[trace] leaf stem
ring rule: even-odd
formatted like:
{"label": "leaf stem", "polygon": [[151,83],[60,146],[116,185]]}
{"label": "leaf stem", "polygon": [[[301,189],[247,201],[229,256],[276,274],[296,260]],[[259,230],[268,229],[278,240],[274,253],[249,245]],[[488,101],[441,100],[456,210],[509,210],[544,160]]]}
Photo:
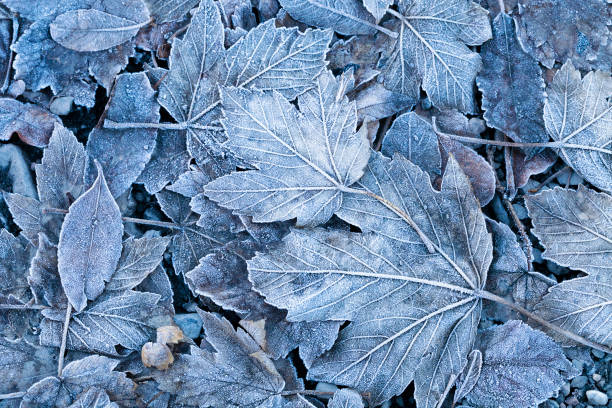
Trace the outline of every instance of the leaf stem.
{"label": "leaf stem", "polygon": [[[288,391],[283,391],[279,394],[283,396],[301,395],[324,396],[333,396],[334,391],[326,391],[306,390],[292,390]],[[369,392],[364,392],[359,394],[367,400],[370,396]]]}
{"label": "leaf stem", "polygon": [[14,399],[21,398],[27,393],[25,392],[12,392],[14,393],[0,394],[0,400]]}
{"label": "leaf stem", "polygon": [[201,125],[189,122],[171,123],[138,122],[117,122],[107,119],[104,122],[104,128],[117,130],[126,129],[151,129],[174,130],[185,130],[191,128],[201,130],[221,131],[224,129],[219,126],[211,126]]}
{"label": "leaf stem", "polygon": [[63,328],[62,337],[59,354],[58,365],[58,371],[57,377],[60,378],[62,377],[63,366],[64,364],[64,359],[66,348],[68,330],[72,311],[72,306],[70,302],[68,302],[66,311],[66,315]]}
{"label": "leaf stem", "polygon": [[534,321],[549,329],[558,333],[567,338],[585,346],[602,351],[606,353],[612,354],[612,349],[603,345],[596,343],[577,334],[562,328],[556,325],[551,323],[532,312],[516,304],[490,292],[482,290],[477,292],[477,293],[481,298],[493,301],[497,303],[502,304],[516,311]]}
{"label": "leaf stem", "polygon": [[[183,227],[174,223],[162,221],[152,220],[147,220],[138,218],[128,217],[122,217],[122,221],[130,223],[153,226],[172,229],[178,229],[182,231]],[[57,208],[45,208],[41,211],[45,214],[67,214],[68,210],[61,209]]]}
{"label": "leaf stem", "polygon": [[48,306],[40,305],[18,305],[4,304],[0,304],[0,310],[42,310],[50,308]]}

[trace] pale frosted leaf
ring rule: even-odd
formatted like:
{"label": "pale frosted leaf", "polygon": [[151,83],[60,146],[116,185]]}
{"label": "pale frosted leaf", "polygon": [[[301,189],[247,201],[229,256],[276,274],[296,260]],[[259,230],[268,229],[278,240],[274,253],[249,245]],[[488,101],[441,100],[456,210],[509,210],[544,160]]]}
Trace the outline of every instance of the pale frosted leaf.
{"label": "pale frosted leaf", "polygon": [[612,94],[612,79],[609,73],[601,71],[588,72],[582,79],[579,71],[568,60],[555,75],[551,85],[547,89],[548,98],[544,108],[544,118],[546,129],[551,137],[562,144],[559,154],[566,163],[579,174],[595,186],[608,191],[612,191],[612,151],[610,147],[612,143],[612,104],[607,100]]}
{"label": "pale frosted leaf", "polygon": [[[93,180],[95,173],[92,159],[99,161],[103,168],[113,197],[117,197],[128,189],[141,173],[150,159],[155,147],[157,129],[138,128],[134,129],[120,129],[94,128],[89,136],[87,144],[87,152],[90,157],[87,177],[89,181]],[[118,122],[159,122],[159,106],[155,100],[154,91],[144,73],[128,73],[117,76],[114,90],[107,113],[106,118]]]}
{"label": "pale frosted leaf", "polygon": [[[365,230],[376,230],[379,235],[317,230],[293,231],[284,241],[284,245],[249,261],[249,276],[256,290],[265,295],[268,303],[287,309],[289,321],[353,320],[342,332],[334,347],[315,361],[308,374],[311,379],[346,385],[371,394],[372,404],[378,404],[402,392],[414,378],[416,385],[416,395],[421,407],[434,406],[442,396],[448,380],[462,369],[473,341],[480,314],[480,303],[474,291],[483,286],[491,259],[492,246],[480,208],[456,162],[449,160],[440,192],[433,191],[427,175],[398,154],[393,162],[376,155],[369,170],[358,185],[366,186],[411,216],[422,232],[434,243],[436,253],[429,253],[423,242],[409,224],[388,207],[364,194],[354,193],[347,194],[339,215]],[[385,192],[374,191],[376,186],[385,186]],[[397,196],[400,191],[408,197]],[[361,375],[370,369],[370,375]]]}
{"label": "pale frosted leaf", "polygon": [[463,399],[474,387],[481,374],[482,364],[482,352],[477,349],[471,351],[468,357],[468,361],[457,381],[456,388],[452,402],[456,403]]}
{"label": "pale frosted leaf", "polygon": [[63,370],[61,379],[54,377],[48,377],[31,386],[23,397],[21,407],[46,407],[67,406],[73,403],[81,393],[93,387],[106,391],[112,401],[126,401],[132,397],[136,384],[126,377],[125,373],[113,371],[120,361],[101,356],[95,355],[68,363]]}
{"label": "pale frosted leaf", "polygon": [[21,229],[23,235],[34,245],[38,245],[38,233],[43,231],[43,218],[41,205],[38,200],[19,194],[4,192],[3,197],[13,218],[13,222]]}
{"label": "pale frosted leaf", "polygon": [[344,388],[335,392],[332,398],[329,402],[327,408],[363,408],[364,406],[363,401],[359,393],[353,390]]}
{"label": "pale frosted leaf", "polygon": [[60,123],[59,118],[48,111],[36,105],[20,102],[14,99],[8,98],[0,98],[0,140],[5,141],[9,140],[13,133],[17,133],[18,137],[25,143],[37,147],[42,147],[47,146],[55,125]]}
{"label": "pale frosted leaf", "polygon": [[[151,293],[128,290],[124,292],[103,294],[80,313],[73,314],[69,325],[66,346],[68,350],[103,353],[107,355],[119,355],[120,346],[128,350],[139,350],[144,343],[148,341],[155,330],[153,319],[163,312],[156,307],[161,295]],[[42,345],[59,347],[61,343],[65,309],[47,309],[42,313],[46,317],[41,323],[41,333],[40,340]]]}
{"label": "pale frosted leaf", "polygon": [[409,112],[401,115],[396,118],[384,137],[381,152],[391,158],[395,153],[399,153],[426,172],[432,179],[436,176],[441,174],[441,158],[438,146],[437,138],[430,124],[423,118],[413,112]]}
{"label": "pale frosted leaf", "polygon": [[493,29],[493,39],[482,45],[481,52],[483,67],[476,80],[479,88],[483,95],[484,118],[489,126],[498,129],[516,142],[546,142],[548,139],[545,132],[542,117],[544,102],[544,83],[539,65],[526,53],[521,48],[516,38],[513,20],[506,14],[502,13],[495,18],[492,25]]}
{"label": "pale frosted leaf", "polygon": [[579,68],[586,70],[595,69],[610,70],[612,62],[612,33],[607,26],[612,15],[612,10],[607,2],[599,0],[573,1],[569,0],[519,0],[518,13],[514,16],[517,23],[517,34],[523,48],[528,53],[548,68],[552,68],[556,61],[563,63],[570,60]]}
{"label": "pale frosted leaf", "polygon": [[225,62],[226,73],[224,77],[224,85],[250,88],[261,90],[276,90],[290,101],[315,85],[314,79],[324,68],[323,62],[331,37],[331,32],[319,30],[306,30],[303,34],[295,28],[276,28],[273,20],[269,21],[256,27],[227,51]]}
{"label": "pale frosted leaf", "polygon": [[579,372],[565,356],[563,350],[551,338],[519,321],[511,320],[503,325],[490,328],[479,333],[478,348],[482,351],[483,358],[480,376],[465,399],[473,406],[508,408],[519,408],[538,405],[556,394],[563,384]]}
{"label": "pale frosted leaf", "polygon": [[45,233],[40,233],[38,239],[39,244],[35,255],[31,262],[29,270],[28,281],[37,303],[44,304],[55,307],[65,307],[67,299],[62,286],[58,269],[57,250],[57,246],[50,242]]}
{"label": "pale frosted leaf", "polygon": [[445,0],[432,3],[427,0],[411,0],[403,3],[400,8],[403,17],[398,29],[399,37],[395,42],[393,50],[383,61],[383,78],[385,86],[392,91],[399,92],[417,99],[419,94],[419,85],[423,88],[434,105],[440,108],[454,108],[467,113],[476,113],[473,86],[473,82],[482,64],[480,56],[469,49],[467,45],[478,45],[491,38],[491,30],[486,10],[469,0]]}
{"label": "pale frosted leaf", "polygon": [[145,0],[152,16],[157,24],[179,20],[181,20],[190,10],[198,5],[199,0]]}
{"label": "pale frosted leaf", "polygon": [[275,399],[280,399],[279,395],[285,384],[283,379],[274,366],[274,362],[266,356],[248,334],[241,329],[235,330],[226,319],[207,312],[199,312],[202,319],[207,342],[214,347],[216,352],[211,352],[192,346],[189,354],[179,354],[168,370],[153,372],[161,390],[177,394],[177,402],[201,407],[218,406],[254,408],[270,404]]}
{"label": "pale frosted leaf", "polygon": [[92,52],[105,50],[120,45],[134,37],[140,28],[148,23],[149,17],[146,7],[136,7],[140,13],[130,19],[103,11],[94,9],[83,9],[71,10],[57,16],[49,26],[51,36],[56,42],[69,49],[81,52]]}
{"label": "pale frosted leaf", "polygon": [[295,19],[309,25],[324,28],[330,28],[341,34],[348,35],[359,34],[366,35],[376,33],[376,27],[374,23],[374,19],[363,6],[360,1],[350,0],[279,0],[281,6]]}
{"label": "pale frosted leaf", "polygon": [[163,254],[169,242],[169,238],[163,237],[156,237],[150,238],[144,237],[136,239],[130,236],[123,244],[123,249],[116,270],[113,275],[111,280],[106,286],[106,290],[113,291],[120,291],[132,289],[141,283],[148,275],[152,273],[162,260]]}
{"label": "pale frosted leaf", "polygon": [[67,408],[120,408],[116,403],[110,401],[108,394],[103,390],[96,388],[89,388],[78,396],[78,398]]}
{"label": "pale frosted leaf", "polygon": [[85,151],[72,132],[60,125],[56,125],[50,138],[48,146],[44,149],[43,156],[40,164],[35,165],[38,195],[41,203],[48,207],[66,209],[70,206],[71,200],[78,198],[85,188],[83,179],[86,160]]}
{"label": "pale frosted leaf", "polygon": [[356,123],[355,105],[345,97],[337,98],[338,84],[330,72],[317,77],[316,87],[298,98],[300,112],[278,93],[266,93],[235,88],[226,89],[223,95],[225,118],[223,122],[229,137],[227,147],[239,157],[256,166],[258,170],[238,172],[217,179],[206,185],[205,192],[208,197],[225,207],[233,209],[239,214],[252,215],[255,222],[269,222],[297,218],[298,225],[316,225],[327,221],[340,206],[344,189],[360,178],[369,155],[368,141],[363,134],[355,133]]}
{"label": "pale frosted leaf", "polygon": [[[600,273],[599,274],[568,280],[552,287],[549,292],[536,307],[536,313],[553,324],[598,343],[611,347],[612,343],[612,300],[612,273]],[[567,344],[567,339],[557,336],[557,340]],[[554,337],[554,333],[549,333]]]}
{"label": "pale frosted leaf", "polygon": [[373,83],[363,89],[356,92],[354,99],[356,103],[358,117],[361,119],[377,120],[391,116],[399,112],[412,108],[416,101],[405,95],[390,91],[379,83]]}
{"label": "pale frosted leaf", "polygon": [[393,4],[395,0],[364,0],[363,2],[366,9],[375,17],[376,21],[379,21],[386,13],[389,6]]}
{"label": "pale frosted leaf", "polygon": [[534,226],[532,230],[546,249],[543,254],[544,257],[564,266],[590,273],[612,274],[612,197],[604,193],[599,193],[580,185],[577,190],[563,189],[558,187],[526,198],[527,207]]}
{"label": "pale frosted leaf", "polygon": [[102,293],[106,281],[109,281],[114,272],[121,253],[123,226],[120,211],[107,186],[101,167],[97,164],[98,176],[90,188],[85,192],[71,205],[62,225],[58,247],[58,268],[64,290],[70,302],[76,311],[80,312],[86,307],[88,299],[93,300]]}

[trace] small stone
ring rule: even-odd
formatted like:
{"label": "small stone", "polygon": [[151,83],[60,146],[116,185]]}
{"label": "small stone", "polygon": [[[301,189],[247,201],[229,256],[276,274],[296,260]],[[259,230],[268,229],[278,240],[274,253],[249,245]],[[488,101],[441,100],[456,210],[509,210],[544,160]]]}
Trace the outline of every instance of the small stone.
{"label": "small stone", "polygon": [[576,396],[569,396],[565,401],[566,405],[569,406],[574,406],[578,405],[579,402]]}
{"label": "small stone", "polygon": [[179,314],[175,315],[174,319],[175,323],[179,326],[185,336],[192,339],[195,339],[199,337],[202,327],[202,321],[197,313],[187,313],[185,314]]}
{"label": "small stone", "polygon": [[523,205],[516,203],[512,205],[512,206],[516,214],[520,220],[526,219],[528,217],[528,213],[526,209]]}
{"label": "small stone", "polygon": [[73,100],[74,98],[71,97],[66,96],[60,97],[54,99],[51,103],[49,109],[51,112],[57,115],[66,115],[71,112]]}
{"label": "small stone", "polygon": [[571,384],[572,388],[578,388],[578,389],[582,388],[587,384],[588,380],[586,376],[581,376],[583,375],[579,376],[578,376],[573,379],[572,378]]}
{"label": "small stone", "polygon": [[563,384],[561,388],[561,391],[564,397],[566,397],[569,395],[570,391],[570,384],[571,383],[567,382]]}
{"label": "small stone", "polygon": [[598,373],[594,373],[592,376],[592,377],[595,382],[599,382],[601,380],[602,376]]}
{"label": "small stone", "polygon": [[12,187],[9,191],[32,198],[38,198],[37,191],[31,176],[29,163],[21,149],[17,145],[11,144],[0,144],[0,170],[4,170],[8,174],[8,178],[11,182]]}
{"label": "small stone", "polygon": [[173,363],[174,359],[172,354],[169,348],[165,344],[148,342],[143,347],[141,351],[141,357],[143,364],[147,367],[154,367],[160,370],[165,370]]}
{"label": "small stone", "polygon": [[546,403],[547,408],[559,408],[559,404],[554,400],[548,400]]}
{"label": "small stone", "polygon": [[592,354],[599,359],[600,359],[604,358],[605,354],[604,352],[600,350],[592,349]]}
{"label": "small stone", "polygon": [[602,406],[607,404],[608,402],[608,396],[604,393],[598,390],[588,390],[586,393],[587,399],[590,404],[598,406]]}
{"label": "small stone", "polygon": [[25,82],[22,80],[19,80],[12,82],[8,89],[7,93],[13,97],[16,98],[24,93],[25,89]]}

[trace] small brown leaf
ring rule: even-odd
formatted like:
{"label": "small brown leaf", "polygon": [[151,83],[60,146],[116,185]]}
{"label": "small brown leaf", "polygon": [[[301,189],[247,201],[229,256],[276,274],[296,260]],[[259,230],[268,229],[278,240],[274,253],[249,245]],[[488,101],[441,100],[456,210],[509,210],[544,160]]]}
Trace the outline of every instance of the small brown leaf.
{"label": "small brown leaf", "polygon": [[26,144],[37,147],[45,147],[48,143],[56,123],[60,123],[58,117],[46,110],[32,104],[26,104],[10,98],[0,98],[0,141],[6,141],[10,139],[13,133],[17,133],[19,138]]}

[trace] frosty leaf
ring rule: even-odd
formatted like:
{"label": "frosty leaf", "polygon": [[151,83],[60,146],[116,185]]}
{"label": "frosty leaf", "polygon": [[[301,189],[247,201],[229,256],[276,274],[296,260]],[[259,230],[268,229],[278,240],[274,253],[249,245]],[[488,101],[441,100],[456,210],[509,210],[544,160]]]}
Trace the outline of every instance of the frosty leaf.
{"label": "frosty leaf", "polygon": [[478,45],[491,38],[491,30],[486,10],[469,0],[447,0],[439,1],[434,4],[427,0],[410,0],[400,4],[401,18],[398,38],[393,49],[388,58],[384,58],[383,75],[384,84],[390,90],[407,95],[417,100],[419,95],[419,86],[422,86],[434,105],[440,108],[455,108],[466,113],[476,112],[473,88],[473,82],[482,65],[480,56],[469,49],[467,45]]}
{"label": "frosty leaf", "polygon": [[98,176],[92,186],[71,205],[62,225],[58,247],[58,268],[64,290],[71,304],[77,312],[83,311],[87,304],[87,300],[93,300],[102,293],[106,281],[110,280],[114,272],[121,254],[123,227],[120,211],[107,186],[101,167],[97,164]]}
{"label": "frosty leaf", "polygon": [[22,391],[26,390],[29,386],[47,376],[54,375],[57,371],[57,350],[55,349],[33,345],[22,339],[12,341],[0,336],[0,375],[2,375],[2,380],[0,383],[0,393],[6,393]]}
{"label": "frosty leaf", "polygon": [[457,385],[453,399],[453,403],[457,403],[461,400],[473,389],[481,374],[482,364],[482,352],[477,349],[471,351],[468,357],[468,361],[457,381]]}
{"label": "frosty leaf", "polygon": [[157,24],[174,21],[182,19],[187,12],[197,5],[199,0],[145,0],[152,16]]}
{"label": "frosty leaf", "polygon": [[347,35],[360,34],[367,35],[376,33],[377,28],[372,17],[359,1],[349,0],[279,0],[281,6],[295,19],[308,25],[325,28],[330,28],[341,34]]}
{"label": "frosty leaf", "polygon": [[607,27],[611,14],[610,8],[605,1],[598,0],[578,1],[550,0],[519,0],[518,12],[515,17],[517,23],[517,34],[522,47],[545,66],[549,68],[553,67],[555,61],[564,62],[570,60],[579,68],[587,70],[594,69],[610,70],[612,62],[612,33]]}
{"label": "frosty leaf", "polygon": [[41,203],[48,207],[66,209],[70,206],[71,200],[79,197],[85,188],[83,179],[86,160],[86,155],[83,147],[72,133],[61,125],[56,125],[54,129],[48,144],[43,153],[41,164],[35,165],[38,195]]}
{"label": "frosty leaf", "polygon": [[215,349],[214,353],[192,346],[190,354],[179,354],[170,368],[164,371],[155,371],[153,374],[161,390],[177,394],[177,402],[202,407],[216,406],[253,408],[266,406],[276,400],[280,400],[280,393],[283,389],[285,382],[274,366],[274,362],[262,352],[252,338],[241,329],[235,330],[227,320],[206,312],[201,312],[206,339]]}
{"label": "frosty leaf", "polygon": [[238,172],[214,180],[205,187],[206,195],[223,206],[234,210],[239,214],[252,215],[255,222],[270,222],[297,218],[298,225],[315,225],[326,222],[341,204],[343,191],[361,177],[369,156],[368,142],[364,135],[355,134],[356,116],[354,103],[350,103],[346,97],[336,98],[339,85],[331,73],[324,73],[317,78],[316,87],[297,98],[300,112],[278,93],[266,93],[235,88],[225,88],[223,95],[224,117],[223,124],[228,134],[227,147],[239,157],[256,166],[258,170]]}
{"label": "frosty leaf", "polygon": [[198,264],[199,259],[209,253],[213,248],[223,245],[231,239],[233,234],[225,228],[221,230],[211,231],[207,230],[196,225],[199,217],[191,211],[189,204],[189,200],[179,194],[167,190],[163,190],[156,194],[156,196],[162,210],[172,221],[180,226],[173,236],[169,249],[172,254],[172,262],[175,273],[181,275],[186,273]]}
{"label": "frosty leaf", "polygon": [[25,143],[37,147],[42,147],[46,146],[53,131],[55,125],[59,123],[59,118],[46,110],[32,104],[23,103],[11,98],[0,98],[0,141],[6,141],[10,139],[13,133],[17,133],[18,137]]}
{"label": "frosty leaf", "polygon": [[378,21],[386,14],[388,7],[394,3],[394,0],[364,0],[364,5],[367,10],[375,17],[376,21]]}
{"label": "frosty leaf", "polygon": [[356,391],[349,389],[344,388],[335,392],[332,398],[329,402],[327,408],[363,408],[364,406],[363,401],[360,395]]}
{"label": "frosty leaf", "polygon": [[526,202],[534,227],[533,232],[539,239],[546,249],[543,254],[544,258],[552,260],[560,265],[590,273],[601,273],[610,275],[612,271],[612,264],[610,260],[612,253],[612,197],[604,193],[599,193],[580,185],[578,190],[572,190],[557,188],[527,197]]}
{"label": "frosty leaf", "polygon": [[[609,347],[612,346],[612,304],[612,274],[606,272],[565,281],[551,288],[548,293],[536,307],[536,313],[550,322],[572,332]],[[556,336],[558,340],[567,343],[566,339]]]}
{"label": "frosty leaf", "polygon": [[44,304],[56,307],[65,307],[67,300],[62,287],[58,269],[57,250],[57,246],[50,242],[45,233],[40,233],[38,239],[39,244],[34,258],[32,259],[29,271],[28,282],[35,297],[38,303]]}
{"label": "frosty leaf", "polygon": [[[140,16],[147,13],[143,0],[109,0],[102,2],[95,0],[68,0],[66,1],[54,1],[49,4],[37,5],[36,10],[25,10],[27,15],[35,21],[20,37],[14,48],[16,55],[14,66],[16,79],[23,79],[31,90],[39,90],[49,86],[54,95],[74,97],[74,104],[94,107],[96,85],[91,76],[109,91],[115,76],[128,64],[128,58],[134,54],[134,40],[108,50],[84,53],[68,49],[53,40],[50,33],[50,26],[57,16],[70,11],[85,9],[96,10],[130,20],[138,21]],[[29,9],[18,2],[11,2],[10,6],[20,10]]]}
{"label": "frosty leaf", "polygon": [[[109,355],[120,355],[115,347],[119,345],[129,350],[139,350],[154,332],[155,318],[162,313],[157,306],[160,296],[156,294],[129,290],[124,292],[111,292],[108,296],[102,295],[81,312],[73,315],[69,324],[66,349],[103,353]],[[65,309],[48,309],[42,312],[45,317],[41,324],[41,333],[40,340],[42,345],[59,347],[61,343]]]}
{"label": "frosty leaf", "polygon": [[480,377],[466,398],[472,406],[493,406],[503,408],[519,408],[538,405],[555,394],[566,381],[580,373],[566,358],[562,349],[551,338],[519,321],[511,320],[503,325],[490,328],[480,332],[478,348],[483,352],[483,362]]}
{"label": "frosty leaf", "polygon": [[40,202],[38,200],[23,195],[4,192],[3,196],[5,201],[8,206],[14,221],[21,230],[23,235],[34,245],[37,245],[38,233],[43,230],[43,222]]}
{"label": "frosty leaf", "polygon": [[407,159],[418,166],[433,178],[434,177],[441,174],[441,158],[438,146],[437,138],[430,124],[423,118],[413,112],[409,112],[401,115],[396,118],[384,137],[381,152],[391,158],[395,153],[400,153]]}
{"label": "frosty leaf", "polygon": [[23,397],[21,406],[28,407],[38,407],[43,406],[48,407],[67,406],[77,399],[79,394],[93,387],[105,391],[109,395],[111,400],[118,401],[126,401],[133,397],[133,390],[136,386],[124,373],[113,371],[119,362],[103,356],[94,355],[69,363],[64,367],[61,379],[54,377],[48,377],[31,386]]}
{"label": "frosty leaf", "polygon": [[[265,295],[268,303],[288,310],[288,320],[294,321],[353,320],[342,332],[334,347],[315,361],[308,374],[309,378],[346,385],[371,394],[372,404],[376,405],[403,391],[414,378],[418,407],[434,407],[442,395],[450,377],[460,372],[473,342],[481,307],[475,291],[483,287],[491,257],[492,246],[480,208],[469,187],[469,183],[454,160],[449,159],[440,193],[433,190],[426,174],[398,154],[392,163],[376,154],[366,174],[358,184],[385,198],[382,202],[363,194],[347,194],[338,215],[364,230],[375,230],[379,235],[316,230],[294,231],[284,240],[284,245],[267,254],[260,254],[249,262],[249,276],[256,290]],[[431,240],[435,253],[429,253],[423,241],[407,220],[398,214],[410,214],[413,225]]]}
{"label": "frosty leaf", "polygon": [[513,21],[507,14],[501,13],[493,20],[493,39],[482,45],[481,52],[483,67],[476,80],[479,88],[483,95],[483,101],[484,117],[490,127],[498,129],[516,142],[544,142],[548,140],[544,131],[542,116],[544,101],[544,83],[539,65],[524,52],[516,39]]}
{"label": "frosty leaf", "polygon": [[154,271],[161,261],[166,248],[170,240],[165,237],[160,237],[150,238],[144,237],[137,239],[130,237],[123,244],[123,249],[116,270],[112,276],[111,280],[106,286],[106,290],[113,291],[120,291],[132,289],[140,284],[148,275]]}
{"label": "frosty leaf", "polygon": [[265,342],[264,350],[273,358],[285,358],[289,352],[298,347],[300,355],[307,367],[311,365],[313,359],[331,347],[336,338],[340,322],[289,322],[285,320],[285,313],[265,303],[263,297],[253,290],[248,278],[246,259],[253,257],[256,250],[264,248],[250,240],[241,242],[232,242],[201,259],[199,265],[185,275],[186,281],[190,288],[195,294],[206,297],[225,309],[233,311],[244,319],[255,320],[265,318],[264,332]]}
{"label": "frosty leaf", "polygon": [[595,186],[605,190],[612,191],[612,151],[610,147],[612,143],[612,104],[607,100],[612,94],[612,79],[608,73],[600,71],[589,72],[581,80],[580,72],[573,67],[572,63],[568,60],[556,74],[551,85],[547,89],[548,98],[544,108],[544,117],[546,129],[550,136],[562,145],[559,153],[563,160],[579,174]]}
{"label": "frosty leaf", "polygon": [[103,390],[95,388],[89,388],[81,394],[78,397],[68,408],[120,408],[116,403],[110,401],[108,394]]}
{"label": "frosty leaf", "polygon": [[[117,197],[127,190],[138,177],[151,157],[154,149],[157,133],[156,129],[139,128],[133,129],[120,129],[94,128],[89,136],[87,144],[87,151],[91,159],[97,159],[101,164],[111,192],[113,197]],[[117,76],[113,93],[106,117],[111,120],[122,122],[159,122],[159,106],[155,100],[154,93],[145,74],[140,72],[132,74],[124,74]],[[95,175],[93,160],[89,160],[88,179],[92,181]]]}
{"label": "frosty leaf", "polygon": [[148,23],[149,17],[146,7],[136,6],[136,13],[129,18],[95,9],[83,9],[71,10],[57,16],[49,26],[51,36],[56,42],[69,49],[81,52],[92,52],[105,50],[119,45],[133,38],[140,28]]}
{"label": "frosty leaf", "polygon": [[15,237],[5,229],[0,229],[0,295],[7,296],[12,295],[24,301],[27,301],[26,295],[28,292],[28,286],[26,281],[27,271],[30,259],[30,254],[27,241],[21,237]]}
{"label": "frosty leaf", "polygon": [[151,158],[138,178],[136,182],[143,183],[147,191],[151,194],[161,191],[168,183],[176,180],[182,174],[188,171],[188,166],[190,158],[186,145],[185,131],[175,131],[159,130],[157,137],[157,143],[155,149]]}
{"label": "frosty leaf", "polygon": [[405,110],[412,108],[415,102],[410,98],[404,95],[390,91],[381,84],[375,83],[355,93],[355,99],[359,119],[368,118],[372,120],[376,120],[388,117]]}

